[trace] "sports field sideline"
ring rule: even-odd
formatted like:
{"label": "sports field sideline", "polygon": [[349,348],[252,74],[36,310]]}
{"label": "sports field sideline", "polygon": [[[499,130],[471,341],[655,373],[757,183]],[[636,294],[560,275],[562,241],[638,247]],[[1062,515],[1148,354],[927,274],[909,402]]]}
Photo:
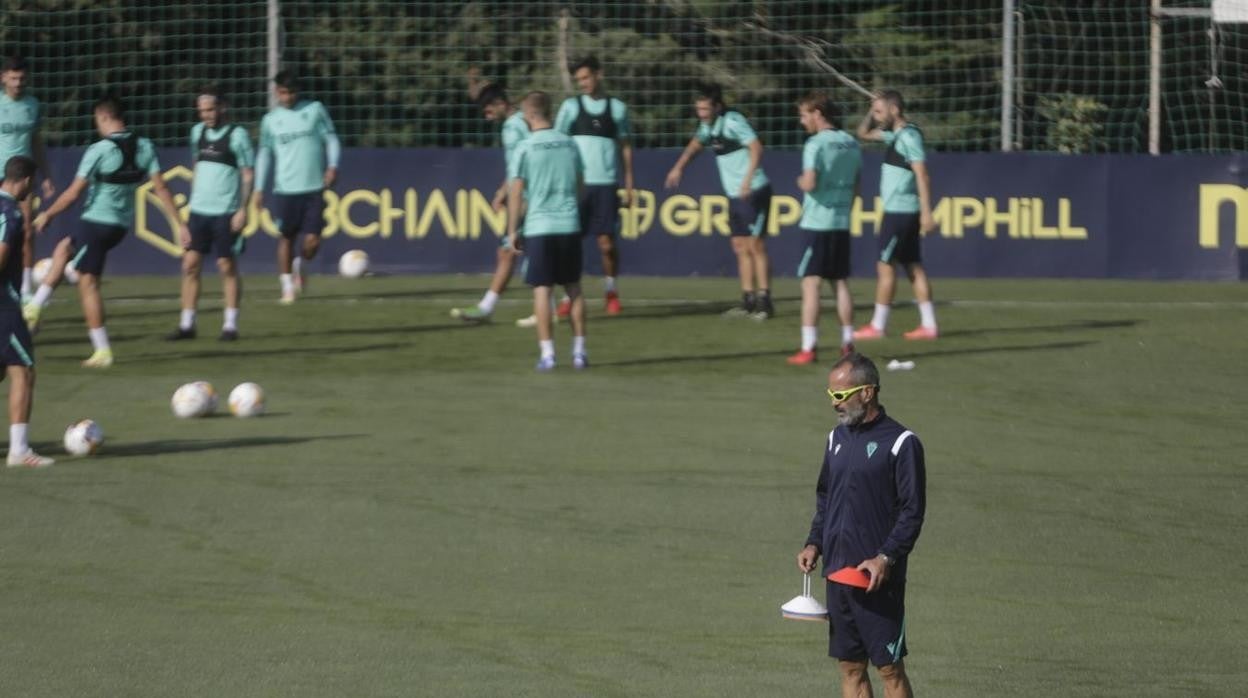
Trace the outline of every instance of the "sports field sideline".
{"label": "sports field sideline", "polygon": [[[238,343],[159,341],[177,323],[176,278],[138,277],[105,280],[116,366],[101,373],[78,368],[89,349],[71,287],[60,290],[36,338],[39,378],[31,435],[35,447],[59,459],[49,470],[4,473],[0,517],[3,532],[3,694],[20,696],[824,696],[838,685],[822,625],[781,620],[778,607],[801,589],[793,559],[806,535],[822,448],[835,418],[823,389],[829,356],[817,367],[793,368],[783,361],[798,343],[796,281],[776,282],[778,317],[763,324],[717,316],[737,295],[733,279],[622,279],[623,316],[602,318],[597,282],[590,280],[589,372],[534,373],[534,334],[510,323],[530,310],[516,286],[491,325],[465,327],[446,312],[480,294],[482,276],[313,277],[310,293],[292,307],[279,307],[271,277],[248,280]],[[882,402],[923,438],[928,458],[928,517],[908,573],[908,666],[920,696],[1237,696],[1248,679],[1248,605],[1241,602],[1248,503],[1243,391],[1248,384],[1248,286],[1231,284],[936,279],[942,338],[933,344],[884,340],[859,347],[874,359],[914,359],[914,371],[884,373]],[[209,379],[221,393],[246,380],[265,386],[270,413],[259,419],[176,420],[168,399],[178,384]],[[94,458],[70,459],[58,445],[64,425],[85,416],[102,423],[108,441]],[[210,329],[220,318],[215,278],[208,278],[200,322]],[[896,311],[895,328],[912,327],[917,313],[909,305]],[[859,308],[870,302],[871,280],[856,280]],[[558,358],[567,359],[569,337],[556,329]]]}

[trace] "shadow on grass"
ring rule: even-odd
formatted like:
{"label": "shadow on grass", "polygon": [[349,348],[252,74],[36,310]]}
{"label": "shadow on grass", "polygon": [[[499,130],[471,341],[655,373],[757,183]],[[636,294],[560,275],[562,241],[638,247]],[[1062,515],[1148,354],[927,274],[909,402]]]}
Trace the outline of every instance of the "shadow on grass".
{"label": "shadow on grass", "polygon": [[1091,320],[1061,324],[982,328],[961,330],[941,331],[940,335],[941,339],[960,337],[970,337],[988,335],[1028,333],[1033,332],[1054,332],[1130,328],[1140,325],[1143,321],[1135,319],[1125,319],[1121,320]]}
{"label": "shadow on grass", "polygon": [[411,347],[410,343],[388,342],[354,346],[335,347],[317,346],[285,347],[252,350],[220,349],[197,351],[183,351],[165,354],[152,354],[124,355],[118,358],[124,364],[181,361],[199,359],[263,357],[270,356],[299,357],[320,357],[402,349]]}
{"label": "shadow on grass", "polygon": [[1052,351],[1076,349],[1094,345],[1099,342],[1089,340],[1022,345],[977,347],[942,349],[937,349],[929,351],[883,353],[879,354],[885,359],[899,359],[924,360],[937,358],[987,354],[1038,351]]}
{"label": "shadow on grass", "polygon": [[314,436],[264,436],[209,439],[165,439],[143,442],[106,443],[100,452],[92,458],[106,460],[112,458],[224,450],[291,445],[316,441],[354,439],[364,438],[366,434],[338,434]]}
{"label": "shadow on grass", "polygon": [[775,351],[763,351],[675,356],[647,357],[609,362],[596,362],[592,364],[594,369],[602,368],[638,366],[700,362],[729,361],[733,360],[766,357],[779,357],[791,354],[791,350],[777,350]]}

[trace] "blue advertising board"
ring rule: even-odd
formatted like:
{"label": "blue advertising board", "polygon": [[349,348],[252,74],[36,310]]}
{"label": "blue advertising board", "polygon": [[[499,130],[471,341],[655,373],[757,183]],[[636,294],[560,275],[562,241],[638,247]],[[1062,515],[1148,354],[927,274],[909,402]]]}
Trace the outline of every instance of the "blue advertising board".
{"label": "blue advertising board", "polygon": [[[1248,271],[1248,156],[1170,156],[932,153],[929,158],[937,227],[924,241],[925,264],[933,274],[946,277],[1058,277],[1170,279],[1242,279]],[[488,149],[355,149],[344,151],[339,183],[326,196],[324,252],[313,266],[331,272],[339,254],[355,247],[369,252],[375,270],[391,272],[487,272],[494,266],[494,249],[505,228],[504,214],[490,208],[490,200],[502,179],[502,152]],[[664,190],[663,179],[678,153],[667,149],[636,152],[637,206],[622,213],[621,256],[624,275],[735,275],[735,264],[728,241],[727,204],[709,154],[691,164],[678,191]],[[767,241],[775,275],[793,274],[802,252],[797,223],[800,216],[799,153],[767,152],[763,163],[775,190]],[[138,191],[134,233],[109,259],[112,273],[176,274],[179,250],[172,230],[146,185]],[[879,152],[866,153],[860,198],[855,203],[851,224],[854,275],[872,275],[882,209],[878,197]],[[247,225],[248,251],[241,262],[244,272],[272,271],[276,229],[269,211],[252,211]],[[166,176],[184,215],[191,174],[188,149],[172,148],[159,152]],[[82,150],[62,149],[49,153],[59,189],[68,184]],[[36,247],[42,255],[77,223],[74,210],[60,217]],[[589,272],[596,272],[597,254],[587,254]]]}

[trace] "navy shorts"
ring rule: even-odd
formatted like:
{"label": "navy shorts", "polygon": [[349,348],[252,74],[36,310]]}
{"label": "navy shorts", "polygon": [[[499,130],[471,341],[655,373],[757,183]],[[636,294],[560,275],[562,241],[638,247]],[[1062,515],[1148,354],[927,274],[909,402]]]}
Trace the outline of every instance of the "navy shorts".
{"label": "navy shorts", "polygon": [[78,228],[70,236],[73,255],[70,262],[78,272],[98,276],[102,275],[108,252],[125,238],[128,230],[122,226],[109,225],[83,220]]}
{"label": "navy shorts", "polygon": [[7,366],[34,366],[34,353],[32,337],[19,309],[14,308],[0,311],[0,364]]}
{"label": "navy shorts", "polygon": [[527,264],[525,271],[525,282],[531,286],[545,286],[566,285],[579,283],[582,273],[582,236],[578,234],[557,234],[526,237],[521,239]]}
{"label": "navy shorts", "polygon": [[219,258],[231,259],[242,253],[245,246],[245,237],[230,230],[231,214],[209,215],[192,213],[189,216],[188,222],[191,238],[190,250],[206,255],[211,251]]}
{"label": "navy shorts", "polygon": [[604,234],[614,236],[618,235],[620,224],[619,207],[620,203],[617,187],[613,185],[586,185],[579,202],[581,230],[584,234],[596,236]]}
{"label": "navy shorts", "polygon": [[897,213],[885,212],[878,237],[879,251],[879,261],[888,264],[906,264],[921,263],[920,236],[920,217],[918,213]]}
{"label": "navy shorts", "polygon": [[769,184],[751,192],[749,196],[745,198],[734,197],[730,199],[729,208],[729,219],[731,234],[735,236],[743,236],[762,237],[766,235],[772,195],[772,190]]}
{"label": "navy shorts", "polygon": [[815,276],[834,281],[848,278],[850,269],[850,235],[848,230],[816,231],[802,229],[805,242],[805,249],[797,273],[798,278]]}
{"label": "navy shorts", "polygon": [[324,226],[324,200],[323,191],[318,191],[295,194],[274,194],[273,212],[279,231],[284,238],[292,239],[301,233],[321,236]]}
{"label": "navy shorts", "polygon": [[868,594],[864,589],[828,581],[826,585],[829,626],[829,656],[842,660],[855,661],[869,660],[877,667],[893,664],[905,657],[908,651],[905,640],[904,601],[904,580],[888,580],[880,589]]}

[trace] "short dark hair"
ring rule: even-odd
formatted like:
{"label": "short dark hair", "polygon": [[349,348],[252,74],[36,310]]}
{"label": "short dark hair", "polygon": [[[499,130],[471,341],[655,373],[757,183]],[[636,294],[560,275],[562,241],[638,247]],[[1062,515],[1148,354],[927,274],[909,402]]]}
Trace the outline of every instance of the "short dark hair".
{"label": "short dark hair", "polygon": [[719,85],[711,84],[704,84],[698,88],[695,99],[698,101],[707,100],[718,106],[724,106],[723,93],[722,89]]}
{"label": "short dark hair", "polygon": [[893,89],[887,89],[877,93],[877,98],[889,104],[896,106],[899,112],[904,112],[904,101],[900,92]]}
{"label": "short dark hair", "polygon": [[299,91],[299,80],[293,71],[284,69],[280,71],[274,76],[273,81],[276,86],[295,92]]}
{"label": "short dark hair", "polygon": [[37,168],[35,161],[29,157],[20,155],[11,157],[5,164],[4,169],[4,180],[10,182],[14,182],[33,177]]}
{"label": "short dark hair", "polygon": [[0,72],[15,71],[24,71],[28,70],[28,62],[24,57],[15,55],[5,57],[0,67]]}
{"label": "short dark hair", "polygon": [[477,102],[480,107],[484,107],[498,101],[509,102],[505,88],[501,85],[497,83],[490,83],[482,87],[477,97]]}
{"label": "short dark hair", "polygon": [[834,371],[848,365],[853,382],[858,385],[870,385],[875,386],[878,395],[880,379],[878,368],[871,359],[857,352],[853,352],[839,359],[830,369]]}
{"label": "short dark hair", "polygon": [[227,100],[223,91],[216,83],[209,83],[201,87],[197,92],[197,98],[206,96],[211,97],[219,104],[224,104]]}
{"label": "short dark hair", "polygon": [[798,101],[799,105],[811,110],[819,112],[831,125],[836,126],[839,118],[839,111],[828,93],[817,91],[813,91],[808,93]]}
{"label": "short dark hair", "polygon": [[534,91],[525,96],[525,102],[540,115],[547,119],[551,117],[552,100],[548,93],[540,91]]}
{"label": "short dark hair", "polygon": [[592,54],[580,58],[570,66],[569,72],[573,74],[583,68],[589,69],[592,72],[599,72],[601,69],[600,61]]}
{"label": "short dark hair", "polygon": [[112,118],[120,120],[124,119],[125,112],[124,105],[119,97],[112,95],[106,95],[96,100],[93,106],[93,112],[102,111]]}

